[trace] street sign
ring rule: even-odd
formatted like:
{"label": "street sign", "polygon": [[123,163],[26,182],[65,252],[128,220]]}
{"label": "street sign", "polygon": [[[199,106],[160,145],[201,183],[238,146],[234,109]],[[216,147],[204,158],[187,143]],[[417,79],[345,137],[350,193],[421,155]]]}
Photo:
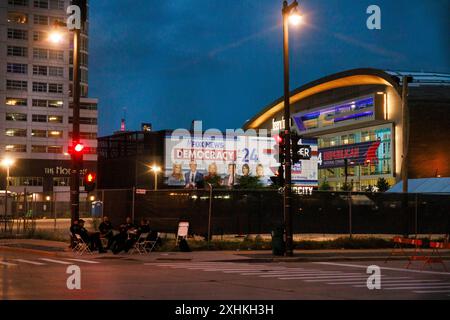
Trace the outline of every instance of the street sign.
{"label": "street sign", "polygon": [[136,189],[136,194],[145,195],[146,194],[146,190],[144,189]]}
{"label": "street sign", "polygon": [[300,160],[311,160],[312,154],[312,150],[311,146],[307,145],[299,145],[298,150],[298,155]]}

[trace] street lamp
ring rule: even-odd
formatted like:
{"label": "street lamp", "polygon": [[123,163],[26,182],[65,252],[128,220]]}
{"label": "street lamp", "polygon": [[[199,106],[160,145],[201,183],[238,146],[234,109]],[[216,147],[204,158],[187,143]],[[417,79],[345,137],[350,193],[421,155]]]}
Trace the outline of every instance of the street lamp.
{"label": "street lamp", "polygon": [[[80,46],[81,30],[76,28],[73,31],[73,87],[72,91],[73,103],[73,113],[72,122],[73,126],[72,133],[72,140],[71,147],[75,146],[75,152],[71,152],[71,177],[70,190],[71,212],[71,218],[72,222],[79,219],[79,206],[80,172],[83,167],[83,156],[81,152],[83,150],[76,150],[76,147],[81,145],[80,142],[80,101],[81,95],[80,72]],[[66,23],[58,21],[54,22],[54,28],[49,35],[49,41],[55,44],[60,44],[64,38],[63,34],[59,29],[59,27],[67,27]]]}
{"label": "street lamp", "polygon": [[284,216],[286,239],[286,256],[293,256],[293,229],[292,222],[291,199],[291,189],[292,175],[291,171],[292,167],[291,160],[291,134],[290,121],[291,117],[290,110],[289,58],[289,23],[296,25],[300,24],[302,19],[298,11],[298,4],[297,0],[295,0],[290,4],[286,1],[284,1],[282,10],[283,22],[283,39],[284,73],[284,109],[285,131],[285,146],[284,150],[285,154],[285,177],[284,200]]}
{"label": "street lamp", "polygon": [[6,232],[7,224],[7,219],[6,219],[8,208],[7,202],[8,200],[8,194],[10,175],[10,167],[14,165],[15,161],[13,159],[9,158],[4,158],[1,162],[1,166],[5,168],[7,173],[6,177],[5,196],[5,209],[4,213],[5,229]]}
{"label": "street lamp", "polygon": [[49,41],[55,44],[58,44],[62,42],[63,38],[63,34],[55,27],[55,30],[51,31],[48,38]]}
{"label": "street lamp", "polygon": [[290,23],[295,26],[296,26],[302,23],[303,19],[303,18],[300,14],[298,8],[298,4],[296,4],[296,5],[291,11],[289,15],[289,23]]}
{"label": "street lamp", "polygon": [[158,174],[161,170],[162,169],[158,166],[154,165],[151,168],[151,170],[154,174],[154,190],[157,191],[158,175]]}

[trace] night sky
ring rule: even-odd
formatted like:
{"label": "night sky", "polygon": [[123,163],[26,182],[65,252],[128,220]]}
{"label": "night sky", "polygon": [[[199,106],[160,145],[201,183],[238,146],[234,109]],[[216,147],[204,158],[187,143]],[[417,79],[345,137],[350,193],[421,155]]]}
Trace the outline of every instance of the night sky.
{"label": "night sky", "polygon": [[[127,130],[139,130],[141,122],[151,122],[156,130],[164,129],[189,128],[192,119],[204,120],[204,128],[238,128],[264,107],[283,95],[281,0],[92,0],[90,4],[90,96],[100,98],[100,136],[118,131],[125,107],[127,116]],[[398,70],[450,72],[450,0],[309,0],[298,2],[306,23],[295,29],[291,27],[291,89],[321,77],[349,69],[363,67]],[[373,4],[380,5],[382,12],[382,30],[375,31],[366,29],[367,7]]]}

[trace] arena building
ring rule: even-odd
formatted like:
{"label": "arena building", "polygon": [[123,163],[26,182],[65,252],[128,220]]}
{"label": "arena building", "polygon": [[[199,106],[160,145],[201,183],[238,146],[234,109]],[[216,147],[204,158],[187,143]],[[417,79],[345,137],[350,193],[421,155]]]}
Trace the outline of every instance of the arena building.
{"label": "arena building", "polygon": [[[404,137],[403,130],[402,103],[402,78],[406,75],[414,78],[409,85],[408,105],[409,109],[409,125],[408,170],[410,178],[450,177],[450,89],[450,74],[417,72],[397,72],[372,69],[355,69],[331,75],[304,85],[291,92],[291,123],[293,129],[304,138],[319,138],[319,183],[327,181],[334,190],[341,190],[346,179],[353,186],[353,190],[358,191],[375,184],[382,176],[392,186],[401,179],[401,173]],[[282,96],[244,124],[244,129],[260,129],[277,130],[284,129],[284,104]]]}

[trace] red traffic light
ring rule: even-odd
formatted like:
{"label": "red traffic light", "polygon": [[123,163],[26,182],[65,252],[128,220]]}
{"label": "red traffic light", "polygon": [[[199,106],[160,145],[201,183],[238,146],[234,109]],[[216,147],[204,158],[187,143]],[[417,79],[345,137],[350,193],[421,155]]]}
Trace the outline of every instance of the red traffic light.
{"label": "red traffic light", "polygon": [[86,176],[86,180],[88,183],[92,183],[95,182],[96,175],[93,173],[88,173]]}
{"label": "red traffic light", "polygon": [[79,156],[83,155],[86,151],[86,148],[84,144],[77,142],[79,143],[73,143],[68,149],[68,153],[71,154]]}
{"label": "red traffic light", "polygon": [[80,153],[84,150],[85,146],[83,144],[79,143],[75,145],[74,148],[75,152]]}
{"label": "red traffic light", "polygon": [[84,183],[85,191],[87,192],[91,192],[95,190],[96,186],[96,174],[91,172],[87,172],[89,173],[86,173],[84,179]]}
{"label": "red traffic light", "polygon": [[282,135],[278,134],[274,136],[275,141],[279,144],[283,144],[284,139],[283,139]]}

